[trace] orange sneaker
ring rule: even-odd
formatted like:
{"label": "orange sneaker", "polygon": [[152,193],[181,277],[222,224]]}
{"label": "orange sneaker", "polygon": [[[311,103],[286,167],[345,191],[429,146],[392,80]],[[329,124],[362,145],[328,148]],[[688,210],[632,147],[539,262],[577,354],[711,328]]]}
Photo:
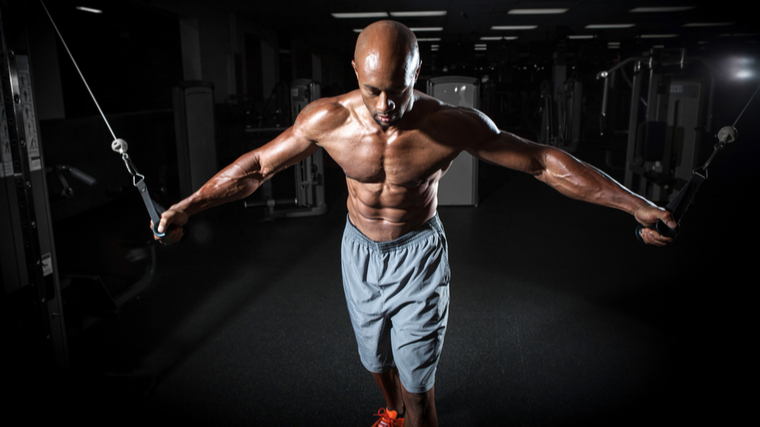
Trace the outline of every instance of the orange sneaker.
{"label": "orange sneaker", "polygon": [[397,411],[388,411],[384,408],[381,408],[374,416],[382,417],[374,423],[372,427],[403,427],[404,423],[404,418],[397,418]]}

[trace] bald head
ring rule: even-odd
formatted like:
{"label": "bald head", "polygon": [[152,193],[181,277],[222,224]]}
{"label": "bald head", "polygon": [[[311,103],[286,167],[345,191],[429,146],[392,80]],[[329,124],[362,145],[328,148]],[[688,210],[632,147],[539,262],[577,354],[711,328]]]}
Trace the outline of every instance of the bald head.
{"label": "bald head", "polygon": [[365,28],[358,37],[353,64],[364,104],[376,123],[385,129],[399,122],[407,111],[411,109],[414,103],[414,85],[420,71],[419,51],[416,38],[411,30],[398,22],[390,21],[379,21]]}
{"label": "bald head", "polygon": [[358,69],[367,71],[381,67],[403,68],[404,72],[414,72],[419,64],[419,50],[416,37],[409,28],[398,22],[385,20],[376,22],[366,27],[360,34],[357,40],[354,57],[355,62]]}

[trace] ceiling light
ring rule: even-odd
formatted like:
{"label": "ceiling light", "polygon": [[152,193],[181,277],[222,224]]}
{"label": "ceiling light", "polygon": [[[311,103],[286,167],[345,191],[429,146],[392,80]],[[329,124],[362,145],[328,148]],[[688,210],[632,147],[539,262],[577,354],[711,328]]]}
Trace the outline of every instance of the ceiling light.
{"label": "ceiling light", "polygon": [[671,38],[678,37],[678,34],[645,34],[640,36],[640,38],[645,39],[666,38]]}
{"label": "ceiling light", "polygon": [[448,12],[444,10],[442,11],[421,11],[399,12],[390,12],[390,15],[394,17],[422,17],[441,16],[445,16]]}
{"label": "ceiling light", "polygon": [[689,23],[682,26],[687,27],[701,27],[720,26],[724,26],[733,25],[733,23]]}
{"label": "ceiling light", "polygon": [[591,24],[593,25],[588,25],[584,28],[589,29],[615,29],[630,28],[635,26],[635,24]]}
{"label": "ceiling light", "polygon": [[439,31],[443,31],[443,27],[413,27],[409,29],[414,32],[420,32]]}
{"label": "ceiling light", "polygon": [[513,9],[508,12],[508,14],[526,14],[530,15],[537,14],[559,14],[564,13],[569,9],[565,8],[544,8],[542,9]]}
{"label": "ceiling light", "polygon": [[569,34],[568,39],[574,40],[591,39],[595,38],[595,36],[593,35],[570,35]]}
{"label": "ceiling light", "polygon": [[485,41],[490,41],[511,40],[515,40],[518,38],[515,36],[505,36],[507,37],[499,36],[485,36],[480,38],[480,40]]}
{"label": "ceiling light", "polygon": [[492,26],[491,30],[529,30],[537,28],[537,25],[516,25],[512,26]]}
{"label": "ceiling light", "polygon": [[102,10],[92,8],[81,6],[76,6],[76,9],[82,11],[86,12],[99,14],[102,13]]}
{"label": "ceiling light", "polygon": [[695,6],[682,6],[678,7],[638,7],[629,11],[632,13],[649,13],[670,12],[676,12],[689,10],[695,8]]}
{"label": "ceiling light", "polygon": [[363,13],[332,13],[331,15],[336,18],[340,19],[359,18],[373,18],[388,17],[388,12],[365,12]]}
{"label": "ceiling light", "polygon": [[730,33],[726,34],[720,34],[719,37],[753,37],[758,35],[758,33]]}
{"label": "ceiling light", "polygon": [[428,42],[437,41],[441,41],[441,38],[417,38],[417,41],[420,42]]}

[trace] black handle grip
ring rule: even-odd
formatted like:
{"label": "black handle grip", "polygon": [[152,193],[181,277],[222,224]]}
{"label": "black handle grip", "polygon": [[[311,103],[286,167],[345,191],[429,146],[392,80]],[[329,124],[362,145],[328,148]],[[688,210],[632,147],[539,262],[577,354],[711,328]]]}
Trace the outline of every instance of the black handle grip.
{"label": "black handle grip", "polygon": [[[158,224],[154,224],[152,230],[154,235],[157,237],[163,237],[168,233],[177,228],[177,226],[172,224],[170,224],[168,228],[163,232],[165,233],[159,233],[157,230]],[[188,226],[186,225],[181,227],[181,228],[183,232],[183,238],[188,236],[190,234],[190,230]]]}
{"label": "black handle grip", "polygon": [[[676,237],[678,231],[678,227],[674,228],[671,228],[665,223],[661,220],[658,220],[654,228],[661,236],[672,238]],[[643,239],[641,235],[642,230],[646,227],[640,226],[636,229],[636,236],[638,240],[644,243]]]}

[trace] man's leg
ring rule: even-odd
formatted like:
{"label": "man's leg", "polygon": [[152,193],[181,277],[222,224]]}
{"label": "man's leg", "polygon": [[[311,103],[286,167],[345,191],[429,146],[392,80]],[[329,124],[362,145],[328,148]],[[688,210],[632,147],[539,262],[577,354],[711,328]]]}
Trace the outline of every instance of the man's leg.
{"label": "man's leg", "polygon": [[396,411],[399,416],[404,416],[404,405],[398,371],[394,366],[393,368],[388,371],[381,373],[372,373],[373,378],[381,389],[386,402],[386,410],[391,411]]}
{"label": "man's leg", "polygon": [[406,410],[404,422],[404,427],[437,427],[438,423],[434,395],[434,387],[423,393],[411,393],[406,391],[402,386],[402,394]]}

